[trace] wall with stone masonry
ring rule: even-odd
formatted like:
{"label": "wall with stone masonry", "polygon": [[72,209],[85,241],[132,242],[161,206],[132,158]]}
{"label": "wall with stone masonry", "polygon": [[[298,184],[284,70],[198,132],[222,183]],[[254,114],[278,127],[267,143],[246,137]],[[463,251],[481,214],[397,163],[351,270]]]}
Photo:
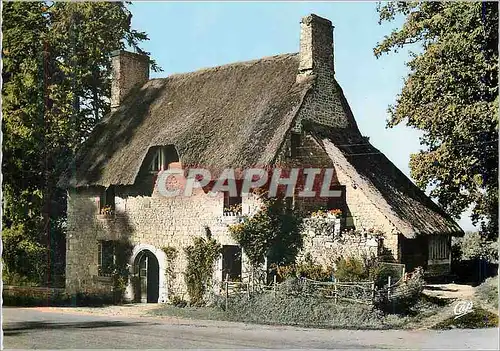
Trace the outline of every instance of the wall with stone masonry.
{"label": "wall with stone masonry", "polygon": [[[302,19],[301,26],[301,32],[299,73],[296,80],[300,80],[309,75],[315,75],[315,83],[311,92],[306,97],[297,115],[293,132],[302,132],[302,122],[310,121],[337,129],[358,129],[355,122],[342,105],[342,100],[340,88],[335,80],[333,46],[333,28],[331,22],[327,20],[314,15],[310,15]],[[345,192],[348,213],[354,218],[356,229],[373,229],[382,231],[385,235],[384,244],[396,261],[400,259],[397,231],[390,221],[384,215],[365,195],[362,190],[353,185],[349,177],[339,167],[334,167],[336,180],[340,184],[346,186]],[[333,167],[332,162],[316,162],[328,156],[325,151],[318,145],[312,146],[312,143],[304,143],[308,148],[305,155],[309,154],[313,164],[320,164],[324,166]],[[307,162],[307,155],[300,161]]]}
{"label": "wall with stone masonry", "polygon": [[317,264],[327,267],[335,267],[335,263],[342,257],[355,257],[359,258],[377,256],[380,251],[382,243],[377,236],[372,234],[367,231],[362,232],[340,232],[340,219],[320,218],[310,218],[305,221],[304,226],[304,246],[297,260],[302,261],[309,256]]}
{"label": "wall with stone masonry", "polygon": [[[228,225],[235,223],[236,219],[223,215],[223,199],[221,195],[214,197],[206,194],[199,188],[192,197],[165,198],[155,192],[150,196],[138,195],[134,188],[122,189],[118,187],[115,191],[115,214],[111,216],[98,215],[98,201],[101,190],[97,189],[70,192],[68,198],[68,219],[66,285],[67,291],[94,291],[110,289],[112,284],[109,279],[98,277],[97,267],[98,261],[98,240],[127,240],[135,247],[151,248],[159,260],[160,268],[160,301],[166,301],[169,296],[177,295],[186,298],[183,273],[187,263],[183,249],[192,243],[195,236],[205,236],[207,227],[215,239],[222,245],[236,245],[228,231]],[[166,270],[165,256],[161,254],[161,249],[167,246],[177,248],[177,257],[173,263],[174,281],[170,280],[168,285],[172,287],[171,291],[167,291],[167,280],[162,278]],[[258,200],[253,195],[243,199],[243,213],[250,213],[258,208]],[[217,263],[218,268],[214,273],[214,278],[222,280],[221,264]],[[131,286],[126,293],[131,297]]]}
{"label": "wall with stone masonry", "polygon": [[145,84],[149,78],[149,57],[145,55],[123,51],[116,51],[112,53],[112,72],[111,97],[110,102],[112,111],[118,108],[130,91],[135,87]]}
{"label": "wall with stone masonry", "polygon": [[315,76],[315,80],[312,92],[307,95],[304,101],[296,121],[296,130],[300,128],[302,120],[309,120],[327,126],[338,128],[346,128],[355,126],[355,122],[350,119],[345,113],[343,107],[339,87],[335,80],[334,71],[333,36],[333,27],[330,21],[313,15],[302,18],[301,25],[301,35],[299,57],[299,73],[296,80],[300,81],[311,75]]}
{"label": "wall with stone masonry", "polygon": [[363,192],[363,190],[355,185],[348,176],[342,169],[337,168],[337,176],[340,182],[346,186],[346,201],[354,221],[355,229],[366,230],[373,229],[384,233],[383,245],[390,253],[396,262],[400,260],[400,254],[397,229],[395,227],[387,218],[368,198]]}
{"label": "wall with stone masonry", "polygon": [[[312,136],[308,135],[304,132],[301,138],[301,143],[297,150],[297,155],[293,158],[287,157],[290,153],[290,135],[286,139],[278,161],[290,167],[334,168],[331,186],[340,185],[345,185],[345,195],[347,214],[353,217],[355,228],[361,230],[367,230],[371,229],[378,230],[384,233],[383,245],[390,253],[396,261],[400,259],[399,245],[397,231],[393,224],[385,216],[368,198],[359,187],[354,184],[346,173],[341,168],[336,167],[326,152],[316,141]],[[326,206],[329,200],[322,198],[295,198],[295,205],[299,208],[310,211]]]}

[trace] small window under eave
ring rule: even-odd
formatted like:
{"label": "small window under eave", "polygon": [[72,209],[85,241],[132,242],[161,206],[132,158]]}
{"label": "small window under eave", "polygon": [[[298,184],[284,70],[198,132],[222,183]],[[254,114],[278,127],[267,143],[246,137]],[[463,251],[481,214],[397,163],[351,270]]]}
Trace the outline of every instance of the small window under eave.
{"label": "small window under eave", "polygon": [[152,157],[150,163],[147,170],[151,173],[156,173],[162,170],[168,169],[170,164],[179,163],[179,157],[177,151],[173,145],[169,145],[165,146],[155,147],[153,151],[154,153]]}
{"label": "small window under eave", "polygon": [[298,148],[300,147],[301,143],[301,134],[299,133],[292,132],[290,136],[290,157],[297,157],[298,155]]}

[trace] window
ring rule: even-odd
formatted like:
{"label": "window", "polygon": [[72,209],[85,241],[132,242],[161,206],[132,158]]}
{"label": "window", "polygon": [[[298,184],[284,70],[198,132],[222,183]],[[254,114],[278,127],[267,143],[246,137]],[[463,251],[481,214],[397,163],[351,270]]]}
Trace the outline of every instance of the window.
{"label": "window", "polygon": [[350,216],[347,216],[345,219],[344,228],[349,229],[351,229],[355,227],[355,221],[354,217]]}
{"label": "window", "polygon": [[240,194],[237,196],[230,196],[229,192],[224,192],[224,206],[223,211],[225,215],[235,214],[240,215],[242,212],[242,198]]}
{"label": "window", "polygon": [[115,255],[114,248],[115,246],[113,241],[99,241],[98,250],[98,276],[112,276],[113,267],[115,259]]}
{"label": "window", "polygon": [[163,148],[159,148],[156,152],[151,163],[149,167],[149,171],[152,172],[158,172],[164,169],[165,163],[165,153]]}
{"label": "window", "polygon": [[443,260],[449,258],[449,240],[448,236],[444,235],[433,236],[429,237],[429,260]]}
{"label": "window", "polygon": [[300,147],[301,139],[301,135],[298,133],[293,133],[292,131],[291,135],[290,144],[290,157],[294,157],[298,156],[298,148]]}
{"label": "window", "polygon": [[341,196],[339,197],[332,197],[328,198],[328,202],[327,204],[328,210],[335,209],[340,209],[342,212],[342,216],[344,217],[346,213],[347,208],[346,203],[346,187],[342,185],[338,186],[330,186],[330,190],[340,190],[341,192]]}
{"label": "window", "polygon": [[173,145],[168,145],[166,146],[154,147],[149,151],[153,153],[153,157],[151,158],[151,162],[148,169],[150,173],[156,173],[160,171],[168,168],[171,163],[179,163],[179,158],[178,153]]}
{"label": "window", "polygon": [[224,245],[222,252],[222,277],[224,280],[227,278],[231,281],[236,281],[241,280],[242,267],[241,256],[242,256],[240,247],[235,245]]}
{"label": "window", "polygon": [[104,190],[101,194],[100,199],[100,204],[99,213],[102,214],[113,214],[115,209],[115,190],[114,186],[110,186]]}

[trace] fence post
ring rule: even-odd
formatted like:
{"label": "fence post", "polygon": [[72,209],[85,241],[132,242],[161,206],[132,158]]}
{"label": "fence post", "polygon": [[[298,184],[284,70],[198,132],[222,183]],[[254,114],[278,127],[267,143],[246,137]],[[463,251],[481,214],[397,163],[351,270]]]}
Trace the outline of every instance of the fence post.
{"label": "fence post", "polygon": [[273,278],[273,283],[274,295],[276,298],[277,282],[277,277],[275,274]]}
{"label": "fence post", "polygon": [[371,295],[372,299],[372,303],[374,302],[375,298],[375,283],[376,282],[372,281],[371,285],[371,289],[372,295],[371,293],[372,297]]}
{"label": "fence post", "polygon": [[229,276],[230,275],[226,274],[225,285],[225,310],[227,311],[228,306],[229,288],[229,282],[228,280]]}
{"label": "fence post", "polygon": [[254,268],[252,268],[250,276],[251,285],[252,289],[252,292],[254,292]]}
{"label": "fence post", "polygon": [[391,288],[391,276],[388,276],[388,288],[387,295],[388,299],[390,298]]}
{"label": "fence post", "polygon": [[337,304],[338,298],[337,282],[338,282],[337,278],[334,278],[334,303]]}

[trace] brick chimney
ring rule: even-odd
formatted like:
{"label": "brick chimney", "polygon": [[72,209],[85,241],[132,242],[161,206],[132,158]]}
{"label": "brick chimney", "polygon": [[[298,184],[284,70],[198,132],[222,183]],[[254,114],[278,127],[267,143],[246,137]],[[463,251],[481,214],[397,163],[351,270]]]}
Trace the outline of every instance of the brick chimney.
{"label": "brick chimney", "polygon": [[300,48],[299,55],[300,57],[299,72],[303,74],[319,74],[322,72],[334,72],[333,49],[333,27],[330,20],[311,14],[301,19]]}
{"label": "brick chimney", "polygon": [[149,79],[149,57],[146,55],[124,51],[125,50],[118,50],[111,53],[112,63],[111,103],[111,112],[117,109],[123,101],[126,96],[134,87],[144,85]]}

